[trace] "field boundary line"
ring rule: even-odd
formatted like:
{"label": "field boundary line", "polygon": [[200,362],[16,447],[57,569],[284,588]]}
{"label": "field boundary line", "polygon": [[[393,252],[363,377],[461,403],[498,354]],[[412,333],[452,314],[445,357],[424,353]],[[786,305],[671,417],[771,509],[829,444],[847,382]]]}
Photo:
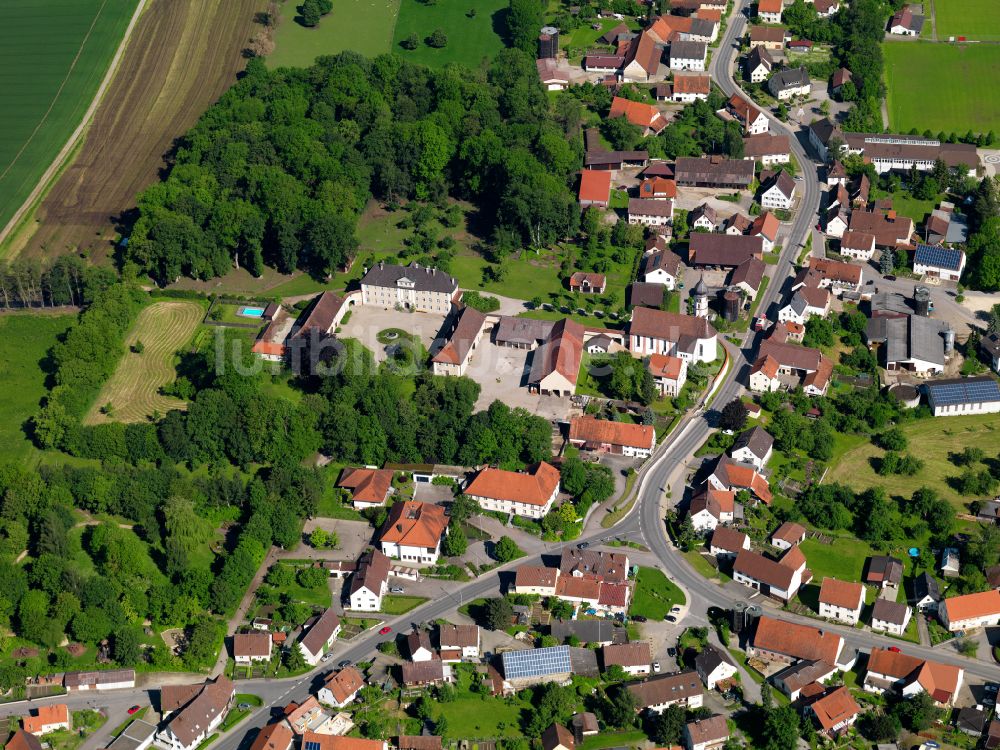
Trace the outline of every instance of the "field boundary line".
{"label": "field boundary line", "polygon": [[[29,195],[0,232],[0,246],[7,240],[11,232],[21,221],[26,213],[35,205],[41,194],[49,188],[54,174],[62,168],[68,156],[72,153],[91,122],[101,101],[116,73],[128,43],[148,0],[139,1],[105,74],[80,122],[39,180]],[[97,14],[63,82],[48,109],[31,136],[12,161],[11,166],[15,163],[24,149],[44,122],[57,101],[107,2],[106,0]]]}

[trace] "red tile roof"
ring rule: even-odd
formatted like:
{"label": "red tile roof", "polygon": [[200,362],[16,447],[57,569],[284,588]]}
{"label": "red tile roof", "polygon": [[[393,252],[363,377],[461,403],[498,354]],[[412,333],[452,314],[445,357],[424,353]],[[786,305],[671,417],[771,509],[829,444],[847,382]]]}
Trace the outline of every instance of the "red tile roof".
{"label": "red tile roof", "polygon": [[559,572],[558,568],[551,568],[543,566],[525,565],[518,567],[515,573],[515,587],[541,587],[550,588],[555,587]]}
{"label": "red tile roof", "polygon": [[571,421],[569,433],[570,442],[579,441],[586,443],[608,444],[635,448],[650,449],[654,446],[655,431],[653,426],[603,420],[587,415],[579,417],[574,417]]}
{"label": "red tile roof", "polygon": [[666,127],[668,123],[666,119],[655,106],[641,102],[637,102],[619,97],[614,97],[608,117],[613,118],[625,116],[631,124],[644,128],[649,128],[658,133]]}
{"label": "red tile roof", "polygon": [[862,584],[853,582],[842,581],[834,578],[826,577],[822,582],[819,595],[819,603],[852,610],[856,610],[863,602],[864,593]]}
{"label": "red tile roof", "polygon": [[70,722],[69,710],[67,704],[53,704],[38,707],[35,711],[34,715],[23,717],[22,721],[23,729],[27,732],[33,734],[41,734],[46,726],[51,725]]}
{"label": "red tile roof", "polygon": [[541,462],[529,473],[515,472],[491,468],[483,469],[466,488],[466,495],[478,496],[536,505],[545,505],[558,485],[560,478],[559,470],[545,462]]}
{"label": "red tile roof", "polygon": [[994,615],[1000,613],[1000,591],[992,589],[988,591],[957,596],[945,599],[944,606],[949,622],[954,622]]}
{"label": "red tile roof", "polygon": [[437,546],[448,525],[448,519],[445,515],[443,507],[429,503],[413,501],[396,502],[390,509],[389,514],[380,536],[380,541],[431,549]]}
{"label": "red tile roof", "polygon": [[331,691],[338,704],[343,704],[365,684],[362,674],[354,666],[348,666],[330,675],[325,682],[325,687]]}
{"label": "red tile roof", "polygon": [[684,361],[677,357],[669,355],[658,354],[654,354],[649,357],[648,366],[654,378],[663,378],[675,380],[679,377],[682,369],[684,365]]}
{"label": "red tile roof", "polygon": [[352,468],[348,467],[343,470],[337,486],[343,488],[351,490],[353,499],[360,502],[379,504],[384,502],[390,490],[393,476],[393,472],[389,470],[364,468]]}
{"label": "red tile roof", "polygon": [[849,722],[862,711],[846,687],[841,686],[834,689],[812,704],[811,708],[823,730],[829,732],[839,725]]}
{"label": "red tile roof", "polygon": [[[674,94],[709,94],[711,87],[711,77],[707,74],[682,74],[674,72],[673,88]],[[714,19],[718,22],[719,18]],[[721,15],[721,12],[715,11]]]}
{"label": "red tile roof", "polygon": [[835,665],[843,644],[841,637],[835,633],[821,630],[815,627],[773,618],[765,615],[759,618],[752,641],[752,647],[796,658],[823,661]]}
{"label": "red tile roof", "polygon": [[582,170],[581,175],[581,182],[579,192],[579,202],[587,201],[602,203],[607,203],[610,197],[611,179],[611,172],[604,170]]}
{"label": "red tile roof", "polygon": [[637,641],[632,643],[607,645],[603,647],[603,661],[605,668],[615,665],[624,667],[649,666],[652,660],[650,646],[647,641]]}
{"label": "red tile roof", "polygon": [[249,657],[268,657],[271,653],[272,640],[270,633],[264,632],[253,632],[249,633],[242,633],[234,635],[233,646],[234,657],[248,656]]}

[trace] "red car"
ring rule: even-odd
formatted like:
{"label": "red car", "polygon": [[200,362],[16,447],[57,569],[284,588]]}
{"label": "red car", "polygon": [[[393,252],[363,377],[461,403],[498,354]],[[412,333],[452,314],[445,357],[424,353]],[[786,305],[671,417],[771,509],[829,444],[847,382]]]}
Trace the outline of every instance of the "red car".
{"label": "red car", "polygon": [[379,635],[383,635],[387,634],[391,632],[392,628],[388,626],[385,626],[378,631]]}
{"label": "red car", "polygon": [[892,646],[888,647],[888,651],[895,653],[901,653],[901,651],[898,647]]}
{"label": "red car", "polygon": [[134,714],[140,710],[140,706],[138,705],[133,705],[135,706],[130,707],[127,712],[130,716]]}

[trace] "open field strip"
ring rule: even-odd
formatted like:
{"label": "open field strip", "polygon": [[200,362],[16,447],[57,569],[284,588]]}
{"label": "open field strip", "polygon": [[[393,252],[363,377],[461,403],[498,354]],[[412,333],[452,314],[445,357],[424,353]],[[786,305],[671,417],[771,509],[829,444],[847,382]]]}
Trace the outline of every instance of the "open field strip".
{"label": "open field strip", "polygon": [[[508,4],[505,0],[471,0],[466,3],[449,2],[427,3],[420,0],[400,0],[398,17],[392,41],[392,52],[407,60],[435,67],[443,67],[446,63],[459,62],[475,68],[483,58],[492,59],[505,45],[497,31],[505,27]],[[437,29],[442,29],[447,37],[447,44],[441,48],[432,48],[423,41]],[[416,36],[419,45],[413,50],[404,49],[400,43],[412,34]],[[474,9],[474,15],[468,15]]]}
{"label": "open field strip", "polygon": [[282,7],[282,20],[275,34],[275,51],[266,59],[269,68],[286,67],[308,67],[318,56],[336,54],[343,51],[352,50],[370,56],[389,53],[401,0],[337,0],[331,13],[324,17],[316,27],[308,28],[295,21],[299,4],[296,0],[287,0]]}
{"label": "open field strip", "polygon": [[935,11],[938,40],[946,40],[952,36],[965,36],[969,39],[988,41],[1000,41],[1000,4],[995,0],[934,0],[933,6]]}
{"label": "open field strip", "polygon": [[[204,308],[196,302],[184,301],[155,302],[143,310],[125,341],[129,348],[110,379],[105,385],[86,418],[84,423],[93,424],[110,421],[131,422],[143,421],[155,411],[162,413],[174,409],[186,409],[186,403],[178,399],[161,395],[158,390],[174,378],[173,354],[190,340],[204,314]],[[109,415],[102,414],[100,408],[110,403],[114,411]],[[142,342],[143,352],[132,352],[131,346]]]}

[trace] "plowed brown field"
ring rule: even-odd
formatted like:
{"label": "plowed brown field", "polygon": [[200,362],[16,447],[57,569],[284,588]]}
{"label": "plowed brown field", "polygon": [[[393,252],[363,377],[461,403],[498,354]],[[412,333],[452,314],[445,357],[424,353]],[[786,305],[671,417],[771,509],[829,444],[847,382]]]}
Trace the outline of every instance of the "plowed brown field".
{"label": "plowed brown field", "polygon": [[165,155],[174,139],[184,134],[198,118],[233,82],[246,63],[242,53],[254,31],[254,13],[265,9],[266,0],[153,0],[140,20],[113,81],[99,107],[78,155],[56,182],[34,215],[32,236],[19,238],[12,248],[31,255],[63,253],[77,248],[102,255],[109,253],[114,236],[114,218],[134,206],[137,193],[157,179]]}

